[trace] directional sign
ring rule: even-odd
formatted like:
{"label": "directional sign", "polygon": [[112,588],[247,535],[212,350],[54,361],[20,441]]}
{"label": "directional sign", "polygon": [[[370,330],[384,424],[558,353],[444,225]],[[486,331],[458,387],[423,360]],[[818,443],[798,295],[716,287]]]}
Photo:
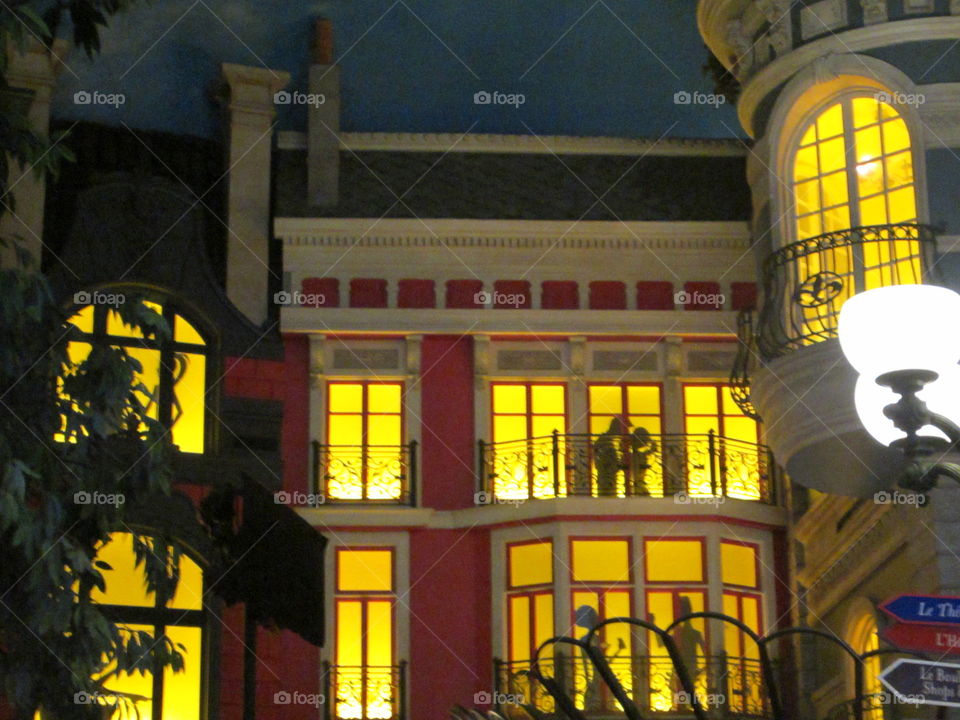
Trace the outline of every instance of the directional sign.
{"label": "directional sign", "polygon": [[953,624],[960,625],[960,597],[905,595],[901,595],[885,602],[881,607],[885,612],[901,622],[908,623],[936,624]]}
{"label": "directional sign", "polygon": [[892,626],[880,632],[886,640],[897,648],[939,654],[960,655],[960,628],[949,626],[945,626],[896,623]]}
{"label": "directional sign", "polygon": [[960,665],[909,659],[898,659],[878,676],[882,683],[894,693],[901,702],[952,707],[960,707]]}

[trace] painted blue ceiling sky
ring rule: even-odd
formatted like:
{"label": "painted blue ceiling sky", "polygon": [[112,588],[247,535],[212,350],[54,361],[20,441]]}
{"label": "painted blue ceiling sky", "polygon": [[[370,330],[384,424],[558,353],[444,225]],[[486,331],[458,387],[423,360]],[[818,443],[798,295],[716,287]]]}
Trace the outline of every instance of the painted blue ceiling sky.
{"label": "painted blue ceiling sky", "polygon": [[[155,0],[115,18],[102,36],[103,52],[91,63],[77,50],[69,57],[55,100],[55,116],[207,136],[215,134],[219,118],[215,96],[221,61],[285,70],[292,74],[291,89],[305,90],[313,19],[322,16],[333,20],[336,58],[342,69],[343,131],[521,133],[639,137],[730,137],[742,135],[732,107],[675,103],[677,92],[711,92],[711,83],[701,70],[707,54],[697,31],[694,0],[546,0]],[[120,107],[75,104],[74,93],[82,90],[124,94],[125,102]],[[474,94],[483,90],[524,95],[522,106],[474,104]],[[305,129],[305,109],[282,107],[279,117],[280,129]]]}

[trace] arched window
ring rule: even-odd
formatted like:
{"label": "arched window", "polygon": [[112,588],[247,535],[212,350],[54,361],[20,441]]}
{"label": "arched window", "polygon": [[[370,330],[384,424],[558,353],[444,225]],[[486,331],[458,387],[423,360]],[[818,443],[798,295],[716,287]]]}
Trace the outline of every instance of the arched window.
{"label": "arched window", "polygon": [[[136,716],[144,720],[195,720],[201,716],[203,637],[203,572],[198,564],[185,555],[180,554],[180,578],[174,597],[165,605],[160,604],[156,595],[147,592],[142,565],[137,568],[132,533],[117,532],[98,550],[97,559],[106,562],[113,569],[104,571],[105,591],[92,591],[91,599],[105,608],[107,615],[123,630],[149,632],[154,638],[163,632],[177,647],[183,658],[184,670],[177,673],[168,668],[158,677],[149,672],[122,673],[108,679],[104,684],[106,690],[125,701],[115,703],[107,694],[105,704],[118,706],[110,720]],[[131,712],[130,704],[136,707],[136,713]]]}
{"label": "arched window", "polygon": [[805,345],[834,335],[839,308],[850,296],[875,287],[922,281],[921,246],[913,151],[908,124],[891,102],[892,95],[876,89],[860,88],[837,95],[797,125],[787,154],[786,177],[792,214],[785,237],[795,245],[782,259],[788,333],[799,333]]}
{"label": "arched window", "polygon": [[[124,324],[114,306],[101,303],[87,305],[76,312],[69,321],[84,335],[85,341],[71,342],[69,350],[71,361],[80,362],[87,356],[93,343],[100,343],[123,348],[143,365],[138,380],[151,390],[152,399],[142,398],[148,405],[148,415],[170,428],[173,443],[184,453],[204,453],[207,344],[195,327],[169,305],[147,302],[145,304],[163,316],[172,330],[172,337],[164,341],[144,337],[140,330]],[[122,298],[120,294],[80,293],[89,297]]]}
{"label": "arched window", "polygon": [[[881,667],[880,658],[876,655],[872,655],[865,660],[863,665],[864,681],[863,689],[864,699],[864,720],[883,720],[883,707],[878,698],[883,692],[882,684],[879,678]],[[856,652],[862,655],[879,649],[879,639],[876,619],[872,613],[866,613],[853,623],[850,634],[850,644]]]}
{"label": "arched window", "polygon": [[823,109],[802,131],[794,154],[791,180],[796,210],[796,239],[801,240],[852,227],[917,222],[917,215],[911,142],[907,125],[895,108],[876,94],[872,96],[848,96]]}

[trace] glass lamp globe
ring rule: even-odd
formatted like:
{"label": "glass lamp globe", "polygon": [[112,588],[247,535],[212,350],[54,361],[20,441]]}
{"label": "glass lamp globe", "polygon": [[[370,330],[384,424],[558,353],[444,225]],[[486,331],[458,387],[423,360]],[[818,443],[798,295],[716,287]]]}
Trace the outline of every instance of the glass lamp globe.
{"label": "glass lamp globe", "polygon": [[[883,414],[883,409],[888,405],[896,403],[901,397],[890,388],[877,384],[871,376],[861,375],[856,382],[854,397],[856,411],[863,426],[871,436],[883,445],[889,445],[894,441],[907,435],[895,427],[893,422]],[[960,424],[960,366],[954,364],[936,370],[939,376],[936,381],[930,383],[917,393],[917,397],[925,402],[932,412],[945,416],[956,424]],[[946,435],[931,425],[927,425],[918,431],[918,435],[948,439]]]}
{"label": "glass lamp globe", "polygon": [[960,316],[960,295],[946,288],[930,285],[896,285],[872,289],[850,297],[841,308],[838,325],[838,332],[841,348],[848,361],[860,374],[872,379],[884,373],[896,370],[915,369],[936,370],[956,364],[960,356],[960,332],[950,325]]}

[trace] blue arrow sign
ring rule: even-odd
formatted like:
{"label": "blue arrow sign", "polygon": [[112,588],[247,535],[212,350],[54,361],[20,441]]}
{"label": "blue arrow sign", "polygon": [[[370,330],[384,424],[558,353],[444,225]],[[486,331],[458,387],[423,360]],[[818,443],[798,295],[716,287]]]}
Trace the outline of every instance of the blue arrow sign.
{"label": "blue arrow sign", "polygon": [[909,659],[898,659],[878,676],[881,682],[896,695],[899,700],[904,703],[956,707],[960,707],[960,665]]}
{"label": "blue arrow sign", "polygon": [[960,624],[960,597],[908,595],[899,595],[880,606],[887,614],[905,623],[942,624]]}

